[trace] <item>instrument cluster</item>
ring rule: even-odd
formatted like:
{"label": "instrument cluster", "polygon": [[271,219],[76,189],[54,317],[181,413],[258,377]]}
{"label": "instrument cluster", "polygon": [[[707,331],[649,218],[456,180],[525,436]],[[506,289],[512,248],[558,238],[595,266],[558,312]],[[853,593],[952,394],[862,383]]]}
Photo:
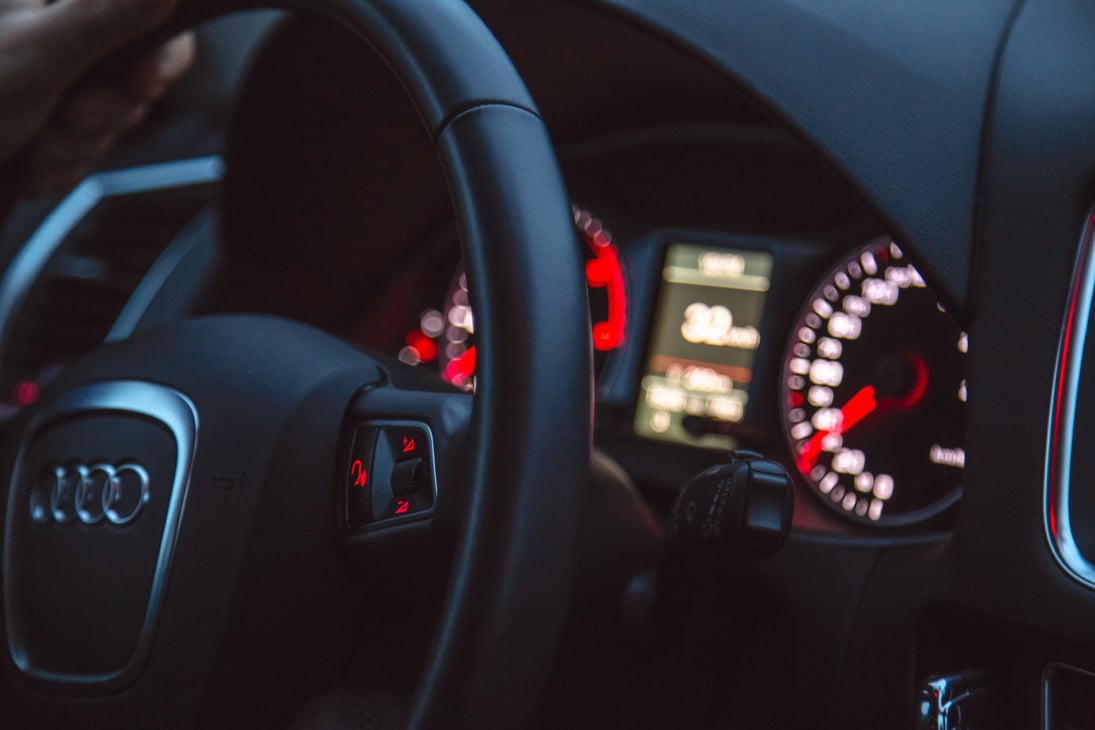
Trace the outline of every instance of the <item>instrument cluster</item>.
{"label": "instrument cluster", "polygon": [[[590,334],[597,365],[598,435],[642,449],[642,444],[715,456],[737,448],[755,449],[784,462],[819,503],[852,522],[880,528],[919,525],[947,513],[960,497],[965,460],[963,426],[967,386],[963,367],[969,338],[900,247],[884,236],[841,251],[814,241],[667,229],[620,242],[597,214],[575,204],[573,210],[576,238],[583,251],[591,314]],[[407,365],[434,368],[451,385],[471,392],[475,387],[475,324],[466,272],[458,264],[440,301],[424,307],[395,354]]]}

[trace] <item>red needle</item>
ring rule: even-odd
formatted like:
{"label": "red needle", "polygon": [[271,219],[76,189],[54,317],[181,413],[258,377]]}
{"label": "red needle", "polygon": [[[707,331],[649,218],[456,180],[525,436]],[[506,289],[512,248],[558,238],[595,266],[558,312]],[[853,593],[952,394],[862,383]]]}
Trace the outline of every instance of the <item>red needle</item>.
{"label": "red needle", "polygon": [[875,393],[874,386],[866,386],[855,394],[840,410],[842,417],[841,425],[834,431],[842,433],[848,430],[876,408]]}
{"label": "red needle", "polygon": [[850,429],[876,408],[875,391],[874,386],[866,386],[859,391],[840,409],[841,417],[840,422],[832,429],[817,432],[801,449],[800,454],[809,468],[813,466],[823,447],[823,440],[830,435],[841,435]]}

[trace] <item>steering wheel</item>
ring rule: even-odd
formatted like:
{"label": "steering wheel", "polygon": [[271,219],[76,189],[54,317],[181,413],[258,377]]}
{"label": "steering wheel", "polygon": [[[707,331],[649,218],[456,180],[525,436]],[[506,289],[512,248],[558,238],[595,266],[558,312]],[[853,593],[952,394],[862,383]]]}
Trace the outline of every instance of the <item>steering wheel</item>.
{"label": "steering wheel", "polygon": [[[418,687],[393,716],[356,705],[323,707],[302,726],[524,727],[534,715],[558,646],[576,558],[578,525],[591,451],[591,359],[587,307],[566,194],[547,132],[517,71],[481,21],[460,0],[322,0],[281,6],[318,11],[349,28],[380,55],[405,87],[435,147],[451,194],[477,322],[478,386],[474,396],[416,384],[410,374],[304,325],[267,317],[238,315],[189,319],[97,350],[67,369],[24,419],[5,459],[3,638],[9,656],[0,675],[0,712],[11,727],[270,727],[306,699],[342,681],[356,664],[380,660],[354,641],[371,608],[399,601],[399,581],[364,581],[345,565],[356,554],[406,569],[456,544],[444,600]],[[234,10],[267,7],[269,2],[182,2],[171,31]],[[445,525],[458,525],[455,543],[446,542]]]}

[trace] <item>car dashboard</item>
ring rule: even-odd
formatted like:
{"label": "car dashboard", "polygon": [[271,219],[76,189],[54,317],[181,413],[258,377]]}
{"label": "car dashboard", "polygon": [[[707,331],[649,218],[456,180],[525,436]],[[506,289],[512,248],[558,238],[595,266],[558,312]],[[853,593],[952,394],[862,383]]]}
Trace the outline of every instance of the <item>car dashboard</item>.
{"label": "car dashboard", "polygon": [[[604,529],[577,594],[544,725],[664,727],[683,716],[696,726],[895,727],[913,718],[913,688],[922,678],[988,665],[1002,673],[1022,723],[1043,716],[1041,671],[1058,663],[1095,668],[1083,651],[1040,647],[1037,636],[981,616],[981,593],[966,602],[934,560],[950,551],[966,516],[967,443],[988,437],[966,432],[979,383],[966,377],[980,336],[955,280],[964,263],[903,242],[907,220],[884,213],[834,150],[822,148],[753,92],[722,73],[702,42],[684,43],[669,23],[637,22],[612,3],[472,3],[512,57],[549,128],[572,205],[574,245],[583,257],[595,374],[593,439],[601,489],[626,491],[648,529],[638,538],[592,504],[586,530]],[[313,325],[446,388],[475,392],[476,283],[463,268],[450,199],[432,147],[404,92],[379,59],[361,55],[355,39],[320,22],[263,15],[245,64],[212,115],[184,96],[123,145],[93,175],[62,199],[16,204],[0,236],[8,266],[0,290],[0,415],[10,424],[65,365],[98,344],[192,316],[240,312],[271,314]],[[676,607],[681,625],[739,627],[716,637],[683,629],[676,647],[653,646],[637,614],[660,563],[660,529],[685,483],[737,451],[756,452],[787,467],[795,498],[792,537],[777,556],[735,566]],[[504,337],[521,338],[525,323],[503,319]],[[1085,690],[1065,690],[1059,707],[1072,707]],[[879,690],[875,676],[893,670],[893,685]]]}
{"label": "car dashboard", "polygon": [[[775,123],[741,92],[671,45],[604,16],[567,4],[531,7],[537,16],[499,10],[491,26],[512,54],[550,126],[572,202],[576,242],[586,262],[595,371],[596,441],[664,509],[688,477],[739,447],[771,454],[799,474],[804,498],[795,519],[812,529],[839,533],[880,527],[924,533],[947,526],[960,486],[960,467],[941,465],[926,453],[934,446],[961,460],[961,433],[952,429],[961,377],[956,377],[959,330],[934,294],[923,303],[896,307],[900,322],[874,326],[919,333],[908,347],[874,342],[868,333],[836,361],[863,381],[842,385],[828,376],[782,372],[803,360],[791,355],[808,301],[830,269],[870,244],[901,253],[850,188],[820,157]],[[236,111],[236,125],[251,132],[229,140],[224,220],[226,263],[206,305],[213,311],[258,310],[300,318],[469,390],[474,387],[474,285],[464,273],[440,175],[400,88],[338,44],[323,26],[299,23],[274,36],[251,72]],[[848,467],[835,488],[814,465],[799,470],[795,454],[805,448],[804,422],[821,434],[842,403],[870,381],[883,357],[895,358],[890,378],[908,379],[929,361],[948,373],[922,403],[909,404],[925,452],[915,464]],[[902,508],[902,480],[932,480],[941,472],[950,489]],[[894,289],[884,276],[900,276],[906,269],[885,264],[855,277],[883,287],[875,309],[890,307]],[[899,438],[909,422],[879,410],[889,432],[869,438],[884,464],[887,439]],[[940,342],[918,335],[933,328],[938,318],[954,339],[940,359]],[[882,474],[881,499],[863,484],[873,467]],[[355,195],[354,213],[329,213],[347,195]],[[861,459],[864,451],[852,442],[836,462]],[[340,92],[364,83],[367,104]],[[285,52],[324,44],[325,56]],[[891,495],[903,515],[881,517]],[[823,462],[842,449],[827,442]],[[316,75],[327,76],[330,86],[313,86]],[[898,383],[894,403],[912,386]],[[307,259],[301,259],[300,240],[308,240]],[[295,280],[283,278],[287,262]],[[521,322],[508,322],[519,337]],[[799,407],[783,406],[801,395]]]}

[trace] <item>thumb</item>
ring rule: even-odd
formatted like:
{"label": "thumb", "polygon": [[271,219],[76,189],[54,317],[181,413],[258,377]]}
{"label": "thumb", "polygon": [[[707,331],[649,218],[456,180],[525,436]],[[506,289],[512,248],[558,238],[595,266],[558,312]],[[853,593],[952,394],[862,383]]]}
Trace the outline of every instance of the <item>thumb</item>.
{"label": "thumb", "polygon": [[77,76],[102,58],[126,43],[154,29],[164,22],[174,9],[176,0],[57,0],[33,14],[24,30],[25,38],[40,60],[54,72],[69,77]]}

